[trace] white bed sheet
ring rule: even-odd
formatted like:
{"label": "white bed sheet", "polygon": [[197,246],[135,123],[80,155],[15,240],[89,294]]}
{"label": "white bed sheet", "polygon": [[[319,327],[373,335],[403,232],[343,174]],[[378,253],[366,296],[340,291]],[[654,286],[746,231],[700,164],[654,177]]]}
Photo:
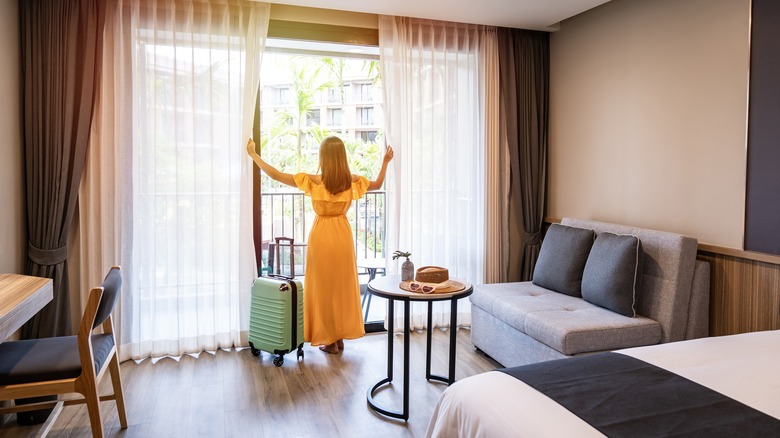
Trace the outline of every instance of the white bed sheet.
{"label": "white bed sheet", "polygon": [[[521,381],[502,372],[492,371],[464,379],[447,388],[439,399],[427,430],[427,437],[555,437],[566,436],[589,437],[603,435],[571,412]],[[637,358],[680,375],[776,418],[780,418],[780,330],[707,338],[621,350],[617,352]]]}

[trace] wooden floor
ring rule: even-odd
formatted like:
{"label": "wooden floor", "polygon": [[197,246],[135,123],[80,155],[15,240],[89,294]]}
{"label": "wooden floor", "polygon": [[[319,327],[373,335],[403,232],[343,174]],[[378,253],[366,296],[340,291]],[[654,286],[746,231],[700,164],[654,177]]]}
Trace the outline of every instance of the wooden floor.
{"label": "wooden floor", "polygon": [[[366,404],[366,389],[385,377],[387,333],[370,334],[356,341],[347,341],[344,354],[330,355],[306,345],[303,360],[295,361],[295,354],[288,354],[282,367],[274,367],[269,354],[262,353],[261,358],[253,357],[249,350],[203,353],[197,358],[186,356],[178,360],[166,358],[155,363],[127,361],[121,364],[129,426],[127,430],[120,430],[114,402],[103,402],[101,408],[107,436],[139,437],[420,437],[424,435],[435,404],[447,384],[425,381],[425,332],[411,335],[410,374],[410,418],[408,422],[388,419],[371,411]],[[496,368],[498,364],[474,349],[470,341],[470,330],[461,329],[458,333],[456,378],[460,379]],[[48,437],[91,437],[86,406],[65,406]],[[402,381],[402,335],[395,338],[394,386],[379,392],[376,399],[389,409],[400,410]],[[436,329],[433,338],[433,374],[447,374],[448,333]],[[0,429],[0,437],[34,437],[40,426],[18,426],[12,415]],[[108,392],[109,379],[103,379],[104,393]]]}

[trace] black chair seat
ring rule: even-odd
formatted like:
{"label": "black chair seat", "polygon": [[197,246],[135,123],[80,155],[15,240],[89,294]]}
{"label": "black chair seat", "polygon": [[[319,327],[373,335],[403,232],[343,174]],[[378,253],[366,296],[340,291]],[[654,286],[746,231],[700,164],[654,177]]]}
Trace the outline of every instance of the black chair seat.
{"label": "black chair seat", "polygon": [[[28,383],[39,381],[64,379],[78,377],[81,373],[81,367],[77,340],[77,336],[60,337],[4,342],[0,344],[0,385]],[[94,357],[94,365],[96,370],[100,370],[114,345],[113,335],[109,334],[91,334]]]}
{"label": "black chair seat", "polygon": [[[15,405],[0,404],[0,415],[16,413],[18,421],[25,418],[38,419],[28,412],[44,410],[38,422],[47,421],[50,425],[55,422],[62,409],[51,409],[63,405],[62,401],[48,400],[35,403],[31,398],[69,394],[66,404],[86,404],[90,427],[94,438],[104,438],[104,431],[100,410],[100,402],[111,400],[115,402],[121,428],[126,429],[128,425],[121,380],[119,361],[116,353],[113,321],[111,314],[121,289],[121,267],[113,266],[99,287],[92,288],[85,306],[77,336],[60,337],[4,342],[0,344],[0,401],[16,400]],[[100,378],[110,375],[113,393],[101,397],[98,387]],[[45,427],[41,432],[45,435],[49,427]],[[103,333],[94,333],[99,326]]]}

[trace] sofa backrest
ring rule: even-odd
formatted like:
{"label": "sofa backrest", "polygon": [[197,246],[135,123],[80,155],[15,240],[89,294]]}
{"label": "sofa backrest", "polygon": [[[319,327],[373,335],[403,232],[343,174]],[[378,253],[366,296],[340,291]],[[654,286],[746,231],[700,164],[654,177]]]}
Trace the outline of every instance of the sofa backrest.
{"label": "sofa backrest", "polygon": [[694,238],[677,234],[595,221],[571,218],[564,218],[560,224],[568,226],[595,230],[597,235],[602,232],[635,235],[640,239],[645,254],[642,287],[636,312],[659,322],[663,329],[662,342],[668,342],[686,339],[688,331],[689,309],[691,301],[698,241]]}

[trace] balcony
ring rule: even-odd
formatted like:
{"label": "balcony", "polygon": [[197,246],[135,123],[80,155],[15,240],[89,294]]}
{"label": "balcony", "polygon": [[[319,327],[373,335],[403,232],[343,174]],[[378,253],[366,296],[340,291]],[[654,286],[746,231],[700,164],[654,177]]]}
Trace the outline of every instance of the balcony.
{"label": "balcony", "polygon": [[[305,270],[305,264],[308,235],[315,217],[311,204],[300,191],[289,191],[282,189],[271,189],[272,191],[263,193],[261,199],[262,210],[263,268],[267,273],[270,269],[269,258],[273,261],[273,245],[276,237],[286,237],[294,239],[295,244],[294,249],[295,275],[302,276]],[[374,191],[365,194],[362,198],[354,202],[347,214],[354,236],[356,259],[385,259],[386,201],[386,193],[382,191]],[[289,273],[290,248],[281,248],[280,252],[282,273]]]}
{"label": "balcony", "polygon": [[[274,257],[275,237],[288,237],[294,239],[295,276],[303,276],[305,269],[305,262],[308,235],[315,216],[311,204],[300,191],[287,191],[282,188],[263,193],[261,198],[262,222],[263,226],[262,235],[264,243],[262,250],[263,271],[267,273],[271,271],[270,262],[276,265],[274,260],[268,260]],[[356,258],[362,262],[357,264],[364,266],[383,266],[385,257],[386,203],[386,193],[382,191],[374,191],[365,194],[361,199],[354,201],[347,214],[354,236]],[[385,300],[376,298],[373,304],[365,286],[369,278],[368,269],[359,269],[359,280],[361,284],[362,305],[367,331],[383,331],[382,321],[385,314]],[[283,246],[280,250],[281,261],[279,264],[281,273],[290,275],[290,248]],[[385,270],[380,268],[380,275]]]}

